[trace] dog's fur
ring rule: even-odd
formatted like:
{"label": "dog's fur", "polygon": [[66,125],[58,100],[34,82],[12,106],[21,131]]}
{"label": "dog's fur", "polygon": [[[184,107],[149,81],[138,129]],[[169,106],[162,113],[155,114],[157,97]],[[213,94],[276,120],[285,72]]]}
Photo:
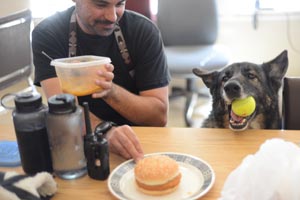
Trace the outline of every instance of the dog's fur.
{"label": "dog's fur", "polygon": [[[249,128],[262,129],[277,129],[281,128],[281,122],[279,94],[283,78],[284,77],[288,67],[288,62],[287,51],[285,50],[273,60],[262,64],[256,64],[247,62],[235,63],[228,66],[219,71],[214,71],[210,72],[195,68],[193,69],[193,73],[202,78],[203,81],[210,90],[210,94],[212,95],[212,110],[208,117],[203,122],[202,127],[217,128],[230,128],[237,131]],[[235,122],[231,109],[231,104],[233,100],[247,97],[248,96],[253,96],[256,102],[256,108],[254,113],[242,121],[242,120]]]}

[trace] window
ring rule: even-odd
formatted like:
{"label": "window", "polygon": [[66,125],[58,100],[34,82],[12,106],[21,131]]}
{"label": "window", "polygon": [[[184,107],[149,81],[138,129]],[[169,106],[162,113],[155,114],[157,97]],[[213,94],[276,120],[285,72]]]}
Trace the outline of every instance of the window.
{"label": "window", "polygon": [[275,11],[282,12],[299,12],[300,10],[300,4],[299,0],[259,0],[261,9],[271,9]]}
{"label": "window", "polygon": [[[261,10],[266,10],[282,12],[300,12],[300,1],[298,0],[239,0],[217,0],[219,8],[220,15],[249,15],[253,14],[256,9]],[[55,13],[55,12],[63,10],[75,4],[72,0],[30,0],[30,2],[33,18],[43,18]],[[157,0],[150,0],[151,11],[154,15],[157,11]]]}
{"label": "window", "polygon": [[33,18],[43,18],[53,14],[58,11],[60,11],[64,10],[73,5],[74,5],[74,2],[71,0],[30,0],[30,6],[32,13]]}
{"label": "window", "polygon": [[246,0],[218,0],[219,11],[221,15],[247,15],[252,14],[257,10],[265,10],[279,12],[299,12],[300,10],[300,1],[298,0]]}

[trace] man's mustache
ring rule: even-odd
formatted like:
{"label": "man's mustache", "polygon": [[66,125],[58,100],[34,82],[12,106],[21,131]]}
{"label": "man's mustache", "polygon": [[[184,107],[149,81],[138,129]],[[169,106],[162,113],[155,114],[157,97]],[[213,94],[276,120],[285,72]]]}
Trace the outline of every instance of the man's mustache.
{"label": "man's mustache", "polygon": [[100,24],[107,25],[116,24],[116,22],[112,22],[108,20],[97,20],[96,19],[95,24]]}

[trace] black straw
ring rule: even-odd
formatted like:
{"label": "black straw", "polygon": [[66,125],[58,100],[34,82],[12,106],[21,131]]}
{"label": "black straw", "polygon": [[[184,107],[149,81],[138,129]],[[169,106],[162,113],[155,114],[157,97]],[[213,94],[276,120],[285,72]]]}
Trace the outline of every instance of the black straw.
{"label": "black straw", "polygon": [[86,134],[88,135],[92,135],[93,133],[91,126],[91,123],[89,113],[89,107],[88,102],[83,102],[84,112],[85,123],[86,129]]}

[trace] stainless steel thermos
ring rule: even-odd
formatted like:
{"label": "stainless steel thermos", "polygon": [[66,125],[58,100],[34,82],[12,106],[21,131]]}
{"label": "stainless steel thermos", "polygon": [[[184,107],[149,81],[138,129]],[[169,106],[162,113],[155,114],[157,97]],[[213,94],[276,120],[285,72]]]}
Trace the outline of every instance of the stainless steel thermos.
{"label": "stainless steel thermos", "polygon": [[19,150],[21,159],[22,167],[25,173],[30,174],[34,174],[43,171],[52,172],[52,167],[51,156],[50,152],[45,119],[47,111],[47,107],[42,104],[42,96],[38,93],[22,93],[16,95],[14,99],[15,107],[12,113],[13,121]]}

